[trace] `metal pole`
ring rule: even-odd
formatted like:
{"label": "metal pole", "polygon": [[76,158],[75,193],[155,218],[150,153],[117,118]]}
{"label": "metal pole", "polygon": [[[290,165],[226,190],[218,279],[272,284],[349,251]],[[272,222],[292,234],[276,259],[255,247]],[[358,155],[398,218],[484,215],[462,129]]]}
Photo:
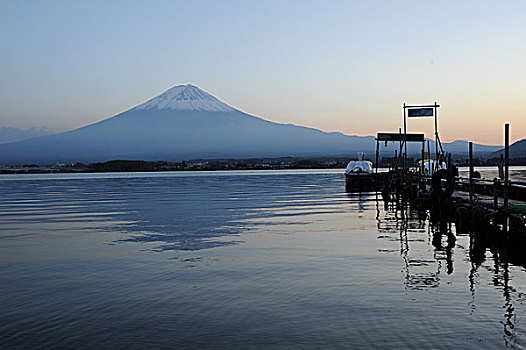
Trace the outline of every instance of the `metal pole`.
{"label": "metal pole", "polygon": [[470,141],[469,144],[469,190],[470,204],[474,203],[473,202],[473,175],[474,171],[473,166],[473,142]]}
{"label": "metal pole", "polygon": [[505,125],[505,162],[504,169],[505,173],[504,175],[505,177],[504,182],[505,180],[504,199],[504,206],[506,210],[508,207],[508,201],[509,179],[509,125],[507,122]]}

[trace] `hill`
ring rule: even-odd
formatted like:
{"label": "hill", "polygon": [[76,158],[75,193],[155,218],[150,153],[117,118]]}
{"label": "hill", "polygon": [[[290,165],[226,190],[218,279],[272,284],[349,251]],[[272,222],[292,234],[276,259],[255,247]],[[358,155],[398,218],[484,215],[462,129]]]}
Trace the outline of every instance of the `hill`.
{"label": "hill", "polygon": [[[526,139],[525,139],[514,142],[511,146],[510,144],[509,152],[510,154],[510,158],[526,158]],[[501,154],[504,154],[504,150],[503,148],[491,154],[495,157],[500,157]]]}

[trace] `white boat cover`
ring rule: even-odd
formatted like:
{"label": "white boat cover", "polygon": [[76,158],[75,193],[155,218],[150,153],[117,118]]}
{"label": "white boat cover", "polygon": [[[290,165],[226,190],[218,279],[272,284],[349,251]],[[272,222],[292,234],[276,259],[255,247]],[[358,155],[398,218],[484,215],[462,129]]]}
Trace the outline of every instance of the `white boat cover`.
{"label": "white boat cover", "polygon": [[364,161],[366,160],[360,161],[354,161],[354,160],[349,162],[346,168],[345,172],[346,174],[357,173],[372,173],[373,169],[372,167],[372,163],[369,161]]}

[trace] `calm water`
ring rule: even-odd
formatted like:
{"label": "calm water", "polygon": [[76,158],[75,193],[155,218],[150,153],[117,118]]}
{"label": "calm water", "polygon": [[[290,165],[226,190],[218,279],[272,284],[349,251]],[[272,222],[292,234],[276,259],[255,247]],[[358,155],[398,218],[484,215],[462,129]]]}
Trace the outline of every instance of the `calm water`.
{"label": "calm water", "polygon": [[[366,348],[442,349],[526,347],[526,268],[497,262],[488,249],[482,262],[470,262],[470,237],[459,235],[454,243],[436,233],[426,219],[414,213],[404,222],[399,209],[386,209],[374,194],[345,194],[342,170],[310,171],[47,175],[0,176],[0,348],[201,348],[361,349]],[[511,176],[524,178],[522,169],[517,169]]]}

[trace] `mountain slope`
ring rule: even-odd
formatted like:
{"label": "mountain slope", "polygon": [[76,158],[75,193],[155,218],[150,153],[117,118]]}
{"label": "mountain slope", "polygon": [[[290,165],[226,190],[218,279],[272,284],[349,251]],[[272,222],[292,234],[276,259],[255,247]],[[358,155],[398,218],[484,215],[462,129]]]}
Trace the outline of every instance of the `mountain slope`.
{"label": "mountain slope", "polygon": [[[509,148],[510,158],[525,158],[526,156],[526,139],[522,139],[513,143]],[[504,149],[502,148],[492,154],[494,157],[498,157],[502,154],[504,154]]]}
{"label": "mountain slope", "polygon": [[368,152],[374,151],[374,137],[348,136],[338,133],[328,133],[315,129],[286,124],[278,124],[246,114],[227,105],[205,92],[192,85],[184,85],[171,88],[162,94],[132,109],[100,122],[67,132],[3,145],[0,146],[0,163],[40,163],[88,161],[103,161],[117,158],[154,160],[158,159],[175,160],[194,158],[295,156],[354,154],[361,150]]}
{"label": "mountain slope", "polygon": [[[469,142],[462,140],[457,140],[449,143],[442,143],[443,147],[444,147],[445,151],[454,154],[469,154]],[[498,149],[501,146],[485,145],[474,143],[473,146],[473,152],[478,155],[488,155]],[[434,146],[434,141],[433,144]]]}

